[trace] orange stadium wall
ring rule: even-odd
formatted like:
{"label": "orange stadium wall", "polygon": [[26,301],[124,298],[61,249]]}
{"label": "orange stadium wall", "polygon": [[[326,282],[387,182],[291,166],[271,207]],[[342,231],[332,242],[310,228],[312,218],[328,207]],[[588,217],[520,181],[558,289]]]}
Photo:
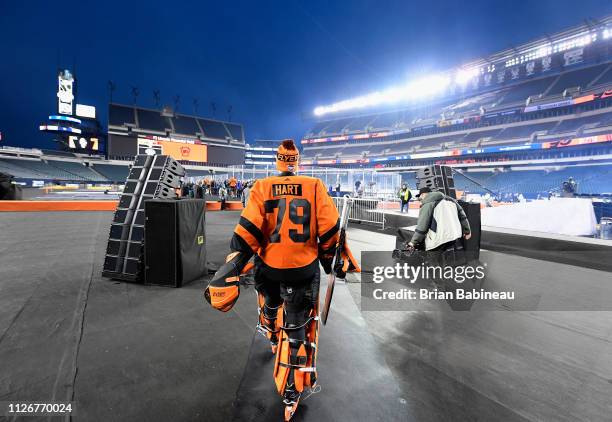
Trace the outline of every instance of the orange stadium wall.
{"label": "orange stadium wall", "polygon": [[[118,201],[62,201],[14,201],[0,201],[0,212],[40,212],[63,211],[115,211]],[[243,210],[241,202],[237,201],[226,201],[224,210]],[[217,211],[221,210],[221,202],[215,201],[206,201],[206,207],[207,211]]]}
{"label": "orange stadium wall", "polygon": [[37,212],[60,211],[113,211],[117,208],[118,201],[0,201],[0,212]]}

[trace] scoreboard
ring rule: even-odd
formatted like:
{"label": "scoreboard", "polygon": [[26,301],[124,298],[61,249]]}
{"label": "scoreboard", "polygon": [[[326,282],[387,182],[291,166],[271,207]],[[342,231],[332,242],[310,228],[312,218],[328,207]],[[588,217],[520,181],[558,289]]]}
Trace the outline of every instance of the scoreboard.
{"label": "scoreboard", "polygon": [[79,136],[70,135],[68,138],[68,148],[71,150],[81,150],[97,152],[100,150],[99,142],[99,138],[95,137]]}
{"label": "scoreboard", "polygon": [[203,144],[167,137],[135,135],[121,135],[109,133],[106,142],[108,158],[119,157],[123,159],[128,157],[132,157],[138,154],[160,154],[169,155],[178,161],[191,161],[201,163],[212,163],[226,165],[244,165],[244,148],[231,147],[223,145]]}

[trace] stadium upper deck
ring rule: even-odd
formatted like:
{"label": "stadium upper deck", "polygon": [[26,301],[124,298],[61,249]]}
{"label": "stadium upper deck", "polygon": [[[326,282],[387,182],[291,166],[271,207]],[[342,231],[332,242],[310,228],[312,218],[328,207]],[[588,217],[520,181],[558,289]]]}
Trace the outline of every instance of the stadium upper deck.
{"label": "stadium upper deck", "polygon": [[222,165],[244,164],[245,137],[243,126],[235,123],[176,113],[170,109],[156,110],[133,106],[117,104],[109,104],[108,138],[107,153],[109,158],[133,158],[141,148],[158,148],[162,150],[167,149],[172,156],[182,162],[204,163]]}
{"label": "stadium upper deck", "polygon": [[[12,175],[21,183],[27,186],[40,186],[44,184],[54,183],[105,184],[114,183],[123,184],[128,176],[131,160],[107,160],[100,156],[81,154],[72,154],[68,152],[10,147],[0,147],[0,172]],[[228,166],[219,166],[208,164],[199,164],[189,163],[184,165],[188,177],[203,177],[209,174],[210,169],[222,174],[228,171]]]}
{"label": "stadium upper deck", "polygon": [[[326,118],[316,123],[303,139],[305,165],[422,165],[445,157],[470,155],[474,158],[486,153],[550,149],[553,145],[571,146],[595,145],[609,148],[612,133],[612,17],[602,20],[598,27],[583,25],[545,39],[503,52],[463,67],[454,73],[450,72],[444,77],[436,77],[435,82],[444,85],[431,88],[435,98],[420,102],[408,95],[403,108],[347,115],[352,106],[361,106],[370,102],[384,104],[384,93],[341,102],[314,110],[321,115],[344,113],[335,118]],[[456,75],[450,83],[448,74]]]}

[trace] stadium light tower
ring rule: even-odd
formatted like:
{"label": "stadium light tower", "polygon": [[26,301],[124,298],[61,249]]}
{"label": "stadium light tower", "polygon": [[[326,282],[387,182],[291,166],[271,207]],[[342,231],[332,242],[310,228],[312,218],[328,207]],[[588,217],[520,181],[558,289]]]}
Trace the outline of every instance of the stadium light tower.
{"label": "stadium light tower", "polygon": [[137,98],[139,95],[139,91],[138,87],[133,86],[131,87],[131,91],[133,98],[133,104],[135,105],[137,102]]}
{"label": "stadium light tower", "polygon": [[155,89],[154,91],[153,89],[153,94],[155,102],[155,106],[158,107],[160,103],[160,91],[159,89]]}
{"label": "stadium light tower", "polygon": [[111,104],[113,101],[113,92],[114,92],[116,88],[116,84],[111,80],[109,80],[107,86],[108,86],[110,101]]}

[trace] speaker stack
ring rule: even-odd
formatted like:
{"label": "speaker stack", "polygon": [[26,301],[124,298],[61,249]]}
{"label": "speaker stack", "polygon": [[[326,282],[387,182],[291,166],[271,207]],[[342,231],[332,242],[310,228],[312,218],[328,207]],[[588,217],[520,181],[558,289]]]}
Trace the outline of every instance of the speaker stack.
{"label": "speaker stack", "polygon": [[22,200],[22,191],[21,187],[15,183],[14,177],[10,174],[0,172],[0,200]]}
{"label": "speaker stack", "polygon": [[432,165],[418,170],[416,175],[417,181],[417,189],[420,189],[424,187],[428,187],[433,191],[438,191],[443,193],[446,195],[456,199],[456,194],[453,175],[451,167],[439,165]]}
{"label": "speaker stack", "polygon": [[465,238],[460,239],[464,250],[468,261],[477,260],[479,259],[479,255],[481,244],[481,212],[480,203],[472,203],[459,200],[458,202],[463,209],[470,225],[471,232],[471,236],[469,240],[463,239]]}
{"label": "speaker stack", "polygon": [[183,167],[175,160],[168,156],[162,155],[137,155],[128,177],[111,225],[109,237],[102,275],[109,278],[135,282],[142,282],[143,258],[143,246],[145,231],[145,201],[153,199],[171,200],[176,198],[175,189],[181,186],[181,179],[185,174]]}
{"label": "speaker stack", "polygon": [[146,221],[145,226],[145,240],[144,247],[145,263],[144,280],[146,285],[159,285],[173,287],[178,287],[207,275],[206,259],[205,220],[206,201],[202,199],[183,199],[179,201],[155,200],[147,200],[145,206]]}

